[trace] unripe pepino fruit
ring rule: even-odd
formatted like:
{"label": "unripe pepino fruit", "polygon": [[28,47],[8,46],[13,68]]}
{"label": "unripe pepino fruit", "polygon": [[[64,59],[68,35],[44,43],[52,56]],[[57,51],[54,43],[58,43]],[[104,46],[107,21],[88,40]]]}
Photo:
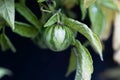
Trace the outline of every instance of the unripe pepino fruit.
{"label": "unripe pepino fruit", "polygon": [[69,47],[72,41],[72,36],[73,34],[70,28],[66,26],[59,24],[55,24],[51,26],[50,26],[45,29],[44,38],[45,42],[49,49],[53,50],[51,51],[56,51],[57,52],[62,51]]}

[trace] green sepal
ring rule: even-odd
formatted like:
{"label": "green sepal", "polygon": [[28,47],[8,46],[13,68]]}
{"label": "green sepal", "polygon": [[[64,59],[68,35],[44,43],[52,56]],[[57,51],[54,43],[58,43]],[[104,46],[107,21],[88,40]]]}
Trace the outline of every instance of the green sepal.
{"label": "green sepal", "polygon": [[59,16],[60,16],[58,12],[56,13],[52,16],[51,16],[49,20],[48,18],[48,20],[44,25],[44,27],[48,27],[58,22],[58,20]]}

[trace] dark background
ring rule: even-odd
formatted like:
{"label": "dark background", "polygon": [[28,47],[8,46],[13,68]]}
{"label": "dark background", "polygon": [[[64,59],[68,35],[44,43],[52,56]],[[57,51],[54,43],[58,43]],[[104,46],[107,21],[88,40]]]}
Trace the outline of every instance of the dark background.
{"label": "dark background", "polygon": [[[10,77],[6,76],[1,79],[2,80],[74,80],[75,72],[72,73],[69,77],[65,77],[65,75],[69,61],[70,52],[70,48],[69,48],[66,50],[65,51],[56,53],[49,50],[45,50],[41,49],[29,39],[28,38],[24,38],[12,32],[10,28],[6,28],[6,33],[9,37],[13,43],[17,50],[17,52],[15,53],[13,53],[9,50],[5,52],[2,52],[0,49],[0,67],[4,67],[9,69],[14,72],[13,76]],[[102,62],[99,57],[93,50],[89,45],[88,48],[92,56],[94,64],[94,72],[92,76],[92,80],[101,80],[99,77],[100,73],[109,68],[111,68],[116,66],[118,65],[114,63],[112,59],[113,54],[112,43],[112,32],[111,35],[109,39],[107,41],[103,42],[105,45],[105,49],[103,52],[104,57],[104,61]],[[39,6],[38,5],[35,0],[27,0],[27,6],[38,16],[36,17],[40,17],[40,12],[38,7],[35,6]],[[16,12],[16,20],[21,20],[19,21],[27,22],[23,17]],[[78,16],[81,16],[80,12],[77,11],[79,11],[79,7],[77,5],[76,7],[72,9],[78,14]],[[78,34],[77,38],[81,41],[83,42],[85,39],[84,37],[79,34]],[[90,25],[88,15],[87,17],[83,22],[87,24],[88,25]],[[31,5],[32,3],[32,7]],[[79,17],[78,18],[79,21]]]}

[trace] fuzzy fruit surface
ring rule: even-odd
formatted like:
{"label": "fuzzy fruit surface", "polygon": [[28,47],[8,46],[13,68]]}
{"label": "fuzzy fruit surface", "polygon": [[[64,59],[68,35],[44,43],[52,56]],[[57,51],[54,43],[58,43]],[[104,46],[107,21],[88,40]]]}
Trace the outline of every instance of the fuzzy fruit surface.
{"label": "fuzzy fruit surface", "polygon": [[45,29],[44,38],[46,44],[48,48],[52,50],[52,51],[56,51],[57,52],[62,51],[69,47],[72,41],[72,35],[73,35],[71,30],[66,26],[57,24],[50,26]]}

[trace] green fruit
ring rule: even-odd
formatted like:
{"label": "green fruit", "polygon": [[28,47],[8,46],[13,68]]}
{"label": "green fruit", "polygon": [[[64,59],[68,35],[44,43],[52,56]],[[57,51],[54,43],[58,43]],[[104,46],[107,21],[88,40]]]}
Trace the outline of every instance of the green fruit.
{"label": "green fruit", "polygon": [[49,49],[53,50],[51,51],[56,51],[56,52],[65,50],[67,48],[70,46],[72,39],[72,35],[73,35],[71,30],[66,26],[58,24],[56,24],[51,26],[50,26],[45,29],[44,38],[45,42]]}

